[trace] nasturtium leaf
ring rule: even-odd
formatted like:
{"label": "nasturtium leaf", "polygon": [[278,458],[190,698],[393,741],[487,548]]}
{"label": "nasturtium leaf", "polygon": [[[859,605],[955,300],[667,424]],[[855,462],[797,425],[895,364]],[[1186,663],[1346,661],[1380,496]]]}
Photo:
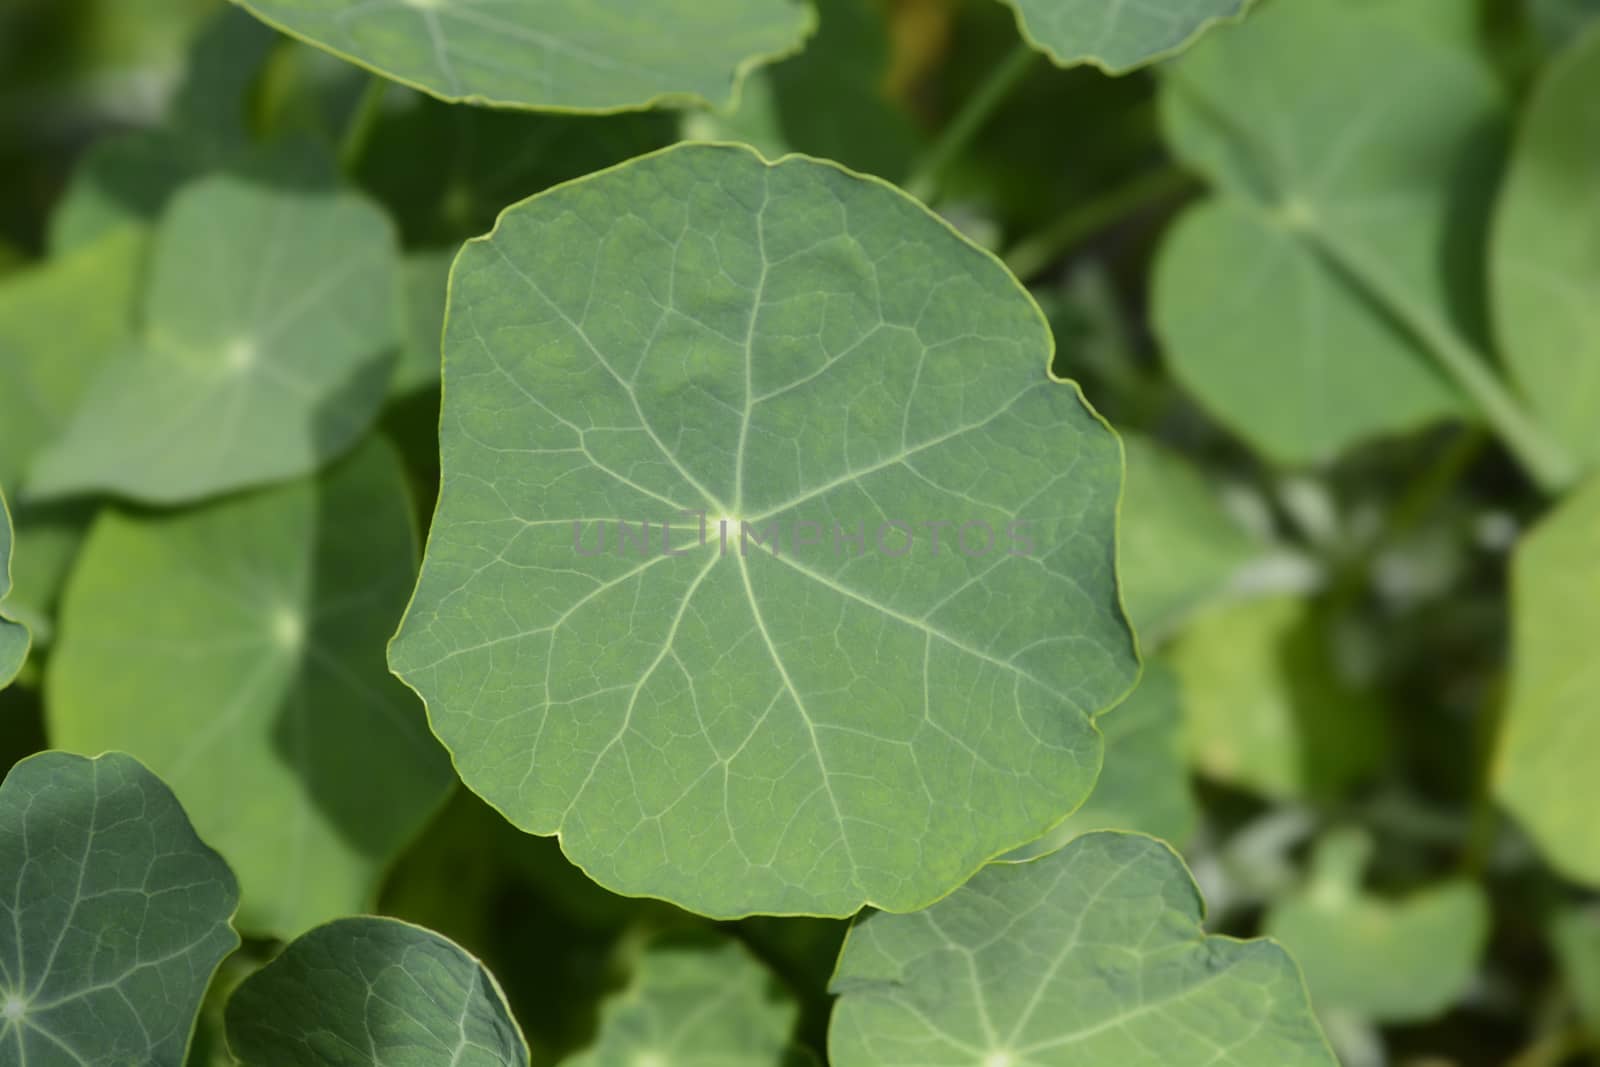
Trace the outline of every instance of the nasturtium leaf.
{"label": "nasturtium leaf", "polygon": [[1089,63],[1111,73],[1123,73],[1183,49],[1213,23],[1239,16],[1252,0],[1140,0],[1136,2],[1108,2],[1104,0],[1007,0],[1017,11],[1019,29],[1028,42],[1061,67]]}
{"label": "nasturtium leaf", "polygon": [[1204,907],[1192,878],[1171,848],[1145,836],[1104,832],[1080,837],[1056,853],[1022,864],[998,864],[981,871],[970,883],[925,911],[907,915],[873,914],[857,922],[845,945],[831,989],[840,996],[830,1025],[829,1050],[832,1067],[1158,1067],[1207,1063],[1240,1067],[1332,1067],[1335,1062],[1313,1018],[1299,971],[1278,945],[1206,936],[1201,927]]}
{"label": "nasturtium leaf", "polygon": [[148,762],[184,801],[201,833],[229,860],[242,884],[241,930],[289,937],[322,920],[370,907],[385,866],[442,802],[453,778],[415,700],[384,670],[383,649],[415,574],[415,532],[402,474],[390,446],[376,439],[323,475],[173,514],[104,513],[91,532],[65,595],[58,648],[49,662],[47,720],[52,741],[76,749],[121,748]]}
{"label": "nasturtium leaf", "polygon": [[1600,1027],[1600,912],[1591,906],[1576,907],[1559,914],[1550,924],[1549,937],[1573,1000],[1591,1032]]}
{"label": "nasturtium leaf", "polygon": [[365,916],[339,919],[305,933],[290,943],[276,959],[241,983],[226,1006],[227,1045],[243,1067],[526,1067],[529,1061],[527,1046],[493,976],[462,948],[434,932],[394,919]]}
{"label": "nasturtium leaf", "polygon": [[1360,831],[1339,831],[1318,843],[1307,884],[1276,902],[1265,919],[1264,932],[1284,945],[1302,967],[1316,1009],[1323,1014],[1343,1013],[1386,1023],[1421,1021],[1440,1014],[1460,997],[1473,977],[1488,936],[1489,910],[1482,890],[1470,881],[1456,880],[1436,885],[1392,901],[1363,892],[1361,884],[1371,849],[1371,842]]}
{"label": "nasturtium leaf", "polygon": [[11,583],[10,573],[13,535],[10,512],[2,486],[0,489],[0,690],[9,685],[19,672],[27,656],[31,642],[31,637],[27,626],[6,617],[4,603],[10,591]]}
{"label": "nasturtium leaf", "polygon": [[143,315],[143,338],[103,366],[63,437],[36,459],[27,488],[37,497],[103,491],[151,502],[182,502],[307,473],[350,447],[373,420],[387,388],[400,335],[398,260],[391,225],[381,211],[357,194],[340,190],[314,176],[320,161],[289,151],[249,172],[212,176],[189,184],[175,197],[157,233]]}
{"label": "nasturtium leaf", "polygon": [[810,158],[769,164],[742,146],[688,145],[645,158],[510,207],[491,236],[467,244],[453,271],[445,351],[442,494],[416,595],[391,649],[391,666],[420,693],[465,782],[527,832],[561,834],[565,851],[601,884],[722,917],[753,912],[849,915],[866,903],[906,911],[938,899],[989,858],[1039,836],[1081,801],[1099,768],[1100,740],[1089,718],[1129,691],[1138,663],[1117,599],[1111,554],[1122,463],[1118,443],[1075,388],[1047,376],[1052,341],[1037,307],[998,263],[895,188]]}
{"label": "nasturtium leaf", "polygon": [[1041,839],[1007,854],[1005,860],[1022,860],[1052,852],[1085,833],[1100,830],[1121,830],[1145,833],[1180,847],[1193,831],[1196,818],[1195,800],[1188,781],[1184,755],[1180,688],[1171,668],[1161,662],[1148,663],[1137,689],[1124,702],[1095,719],[1105,739],[1104,765],[1091,795],[1077,811]]}
{"label": "nasturtium leaf", "polygon": [[1544,40],[1553,46],[1562,46],[1574,40],[1590,27],[1600,23],[1600,0],[1529,0],[1529,19]]}
{"label": "nasturtium leaf", "polygon": [[492,4],[438,0],[234,0],[274,27],[394,80],[449,101],[560,111],[611,111],[702,102],[722,107],[736,97],[741,80],[753,68],[799,50],[814,27],[815,15],[801,0],[505,0]]}
{"label": "nasturtium leaf", "polygon": [[799,1009],[770,972],[737,941],[710,946],[656,945],[641,954],[630,986],[603,1004],[598,1035],[593,1047],[562,1062],[564,1067],[699,1067],[781,1067],[795,1062],[791,1040]]}
{"label": "nasturtium leaf", "polygon": [[1182,456],[1148,438],[1124,434],[1127,474],[1119,539],[1119,571],[1128,612],[1147,650],[1201,606],[1220,595],[1240,569],[1261,551],[1254,538],[1225,510],[1214,486]]}
{"label": "nasturtium leaf", "polygon": [[1332,798],[1373,770],[1384,750],[1384,718],[1374,695],[1347,679],[1336,660],[1330,637],[1304,598],[1280,595],[1216,606],[1195,617],[1173,645],[1171,661],[1179,675],[1190,757],[1197,769],[1211,778],[1278,798]]}
{"label": "nasturtium leaf", "polygon": [[1506,720],[1496,759],[1496,789],[1501,800],[1531,832],[1549,862],[1567,876],[1590,885],[1600,885],[1600,826],[1594,817],[1600,794],[1591,756],[1600,744],[1600,659],[1595,656],[1594,637],[1600,627],[1600,482],[1597,478],[1581,488],[1525,538],[1514,557],[1512,586],[1513,670]]}
{"label": "nasturtium leaf", "polygon": [[1600,465],[1600,442],[1596,414],[1600,407],[1600,199],[1594,192],[1600,184],[1600,29],[1587,34],[1549,67],[1529,102],[1498,211],[1491,260],[1495,319],[1507,368],[1543,425],[1587,466]]}
{"label": "nasturtium leaf", "polygon": [[440,380],[441,346],[449,272],[457,250],[449,248],[411,253],[402,263],[404,311],[406,327],[404,341],[391,383],[391,390],[397,395],[437,386]]}
{"label": "nasturtium leaf", "polygon": [[1174,374],[1215,416],[1272,459],[1290,463],[1320,462],[1366,437],[1403,431],[1467,411],[1467,402],[1415,337],[1417,330],[1461,344],[1481,333],[1481,234],[1501,143],[1502,101],[1495,79],[1468,47],[1426,35],[1376,11],[1342,7],[1329,0],[1269,4],[1245,22],[1211,35],[1165,73],[1162,95],[1169,139],[1176,154],[1214,183],[1220,196],[1191,210],[1170,235],[1157,265],[1153,315]]}
{"label": "nasturtium leaf", "polygon": [[131,757],[113,752],[94,759],[49,751],[15,764],[0,787],[0,1062],[19,1065],[137,1064],[141,1067],[178,1067],[183,1064],[197,1012],[213,970],[240,941],[228,923],[239,897],[228,865],[199,839],[176,799],[163,783]]}

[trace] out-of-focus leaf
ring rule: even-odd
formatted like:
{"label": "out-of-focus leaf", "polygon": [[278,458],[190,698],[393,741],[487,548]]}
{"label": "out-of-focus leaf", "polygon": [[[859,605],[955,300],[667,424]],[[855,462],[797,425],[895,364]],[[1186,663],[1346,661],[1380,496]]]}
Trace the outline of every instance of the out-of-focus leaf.
{"label": "out-of-focus leaf", "polygon": [[1275,903],[1265,920],[1264,932],[1282,943],[1300,964],[1319,1013],[1348,1013],[1361,1018],[1390,1023],[1415,1022],[1439,1015],[1459,998],[1471,980],[1488,937],[1489,906],[1479,886],[1465,879],[1441,883],[1393,902],[1364,892],[1361,885],[1370,852],[1370,841],[1359,831],[1335,832],[1319,842],[1305,886]]}
{"label": "out-of-focus leaf", "polygon": [[956,1067],[1157,1067],[1224,1062],[1239,1067],[1333,1067],[1334,1062],[1311,1011],[1299,973],[1287,953],[1271,942],[1208,938],[1202,931],[1203,904],[1190,874],[1170,848],[1145,836],[1097,832],[1078,838],[1060,851],[1027,863],[992,865],[931,909],[907,915],[876,913],[858,921],[847,940],[832,987],[840,997],[830,1030],[829,1049],[832,1067]]}
{"label": "out-of-focus leaf", "polygon": [[1196,810],[1184,760],[1181,696],[1176,677],[1164,663],[1147,663],[1139,688],[1121,704],[1095,719],[1105,739],[1104,763],[1093,792],[1082,806],[1046,836],[1007,855],[1006,860],[1025,860],[1054,851],[1083,834],[1100,830],[1121,830],[1145,833],[1181,847],[1195,828]]}
{"label": "out-of-focus leaf", "polygon": [[593,112],[701,102],[721,106],[736,98],[740,82],[751,69],[799,50],[815,25],[815,13],[801,0],[509,0],[489,5],[421,0],[234,0],[273,26],[404,84],[446,100],[506,107]]}
{"label": "out-of-focus leaf", "polygon": [[1529,102],[1499,208],[1491,261],[1496,326],[1502,337],[1504,362],[1543,425],[1588,467],[1600,464],[1600,245],[1600,111],[1600,29],[1590,33],[1550,66]]}
{"label": "out-of-focus leaf", "polygon": [[312,156],[285,154],[256,172],[212,176],[188,185],[174,198],[156,237],[140,340],[105,363],[61,437],[34,460],[27,488],[38,498],[105,490],[148,502],[177,503],[304,474],[349,448],[370,425],[385,394],[399,341],[398,262],[392,228],[383,213],[358,194],[339,191],[316,176],[321,163]]}
{"label": "out-of-focus leaf", "polygon": [[1318,624],[1307,601],[1293,596],[1276,596],[1215,607],[1194,618],[1173,646],[1172,662],[1180,679],[1190,758],[1199,770],[1210,777],[1276,798],[1337,796],[1347,785],[1371,772],[1384,751],[1384,722],[1374,696],[1348,683],[1335,663],[1329,637]]}
{"label": "out-of-focus leaf", "polygon": [[[927,905],[994,855],[1040,835],[1087,794],[1100,759],[1090,717],[1128,692],[1138,667],[1110,565],[1121,464],[1117,443],[1073,386],[1049,379],[1050,337],[1038,308],[999,265],[893,187],[805,158],[769,165],[744,147],[693,145],[670,150],[534,198],[505,212],[494,234],[465,248],[453,270],[446,353],[443,490],[418,590],[390,653],[393,669],[420,692],[466,783],[529,833],[560,833],[566,852],[606,887],[678,901],[704,914],[851,914],[867,902],[898,910]],[[594,552],[596,534],[618,522],[650,522],[649,559],[621,550]],[[947,523],[936,554],[927,523]],[[673,527],[670,553],[658,552],[663,524]],[[833,534],[861,529],[859,549]]]}
{"label": "out-of-focus leaf", "polygon": [[1600,911],[1587,907],[1568,910],[1557,916],[1550,928],[1550,939],[1577,1007],[1591,1033],[1600,1029]]}
{"label": "out-of-focus leaf", "polygon": [[441,347],[449,274],[457,249],[448,248],[413,253],[405,257],[402,266],[406,329],[404,342],[390,387],[393,393],[401,395],[436,386],[440,383]]}
{"label": "out-of-focus leaf", "polygon": [[1112,73],[1122,73],[1182,50],[1211,24],[1239,15],[1249,6],[1250,0],[1140,0],[1136,2],[1108,2],[1104,0],[1007,0],[1017,11],[1019,28],[1027,41],[1061,67],[1087,63]]}
{"label": "out-of-focus leaf", "polygon": [[0,924],[0,1060],[15,1065],[137,1064],[141,1067],[181,1067],[207,983],[220,961],[240,942],[228,923],[238,900],[236,883],[226,864],[198,838],[178,802],[161,781],[130,757],[115,752],[92,759],[50,751],[18,762],[0,786],[0,893],[8,919]]}
{"label": "out-of-focus leaf", "polygon": [[289,937],[327,918],[371,907],[383,869],[444,799],[453,777],[413,698],[384,669],[383,650],[415,575],[415,534],[401,472],[389,446],[374,440],[325,475],[175,513],[136,515],[107,510],[92,531],[66,593],[58,648],[49,665],[49,730],[54,741],[81,750],[116,748],[134,753],[163,775],[193,814],[197,826],[238,871],[244,896],[239,925],[247,932]]}
{"label": "out-of-focus leaf", "polygon": [[244,980],[226,1005],[228,1047],[245,1067],[528,1067],[528,1048],[493,976],[466,951],[434,932],[390,918],[358,917],[335,920],[301,935],[270,963]]}
{"label": "out-of-focus leaf", "polygon": [[638,960],[636,974],[627,989],[603,1005],[598,1038],[593,1047],[562,1062],[564,1067],[710,1067],[782,1067],[794,1063],[791,1041],[798,1009],[768,970],[735,941],[710,946],[660,945],[645,951]]}
{"label": "out-of-focus leaf", "polygon": [[1588,28],[1600,20],[1600,0],[1530,0],[1529,9],[1530,18],[1542,37],[1553,46],[1559,47],[1574,40]]}
{"label": "out-of-focus leaf", "polygon": [[685,120],[686,133],[694,139],[743,141],[772,160],[792,150],[835,161],[860,171],[897,181],[906,176],[921,139],[910,115],[886,94],[890,43],[885,22],[886,6],[867,0],[815,0],[821,19],[819,32],[800,54],[753,75],[745,85],[737,111],[726,115],[713,112],[690,113]]}
{"label": "out-of-focus leaf", "polygon": [[1253,537],[1226,512],[1213,486],[1180,455],[1144,436],[1123,434],[1127,471],[1119,535],[1119,572],[1125,604],[1146,648],[1226,588],[1231,578],[1260,551]]}
{"label": "out-of-focus leaf", "polygon": [[1293,464],[1323,461],[1366,437],[1404,431],[1468,411],[1466,402],[1409,331],[1476,340],[1483,334],[1479,271],[1484,245],[1481,231],[1502,142],[1502,102],[1494,78],[1471,51],[1371,11],[1342,8],[1331,0],[1268,4],[1241,25],[1212,34],[1166,73],[1162,97],[1172,148],[1214,183],[1221,196],[1187,213],[1167,241],[1156,272],[1154,318],[1174,373],[1213,414],[1270,458]]}
{"label": "out-of-focus leaf", "polygon": [[1600,630],[1600,482],[1595,479],[1573,495],[1526,537],[1515,553],[1512,581],[1513,645],[1511,691],[1496,764],[1496,787],[1499,798],[1533,834],[1547,860],[1566,876],[1591,885],[1600,885],[1600,824],[1594,816],[1600,805],[1600,777],[1595,774],[1592,754],[1600,749],[1600,656],[1595,655],[1595,636]]}
{"label": "out-of-focus leaf", "polygon": [[27,627],[7,617],[4,613],[4,603],[11,589],[12,522],[3,487],[0,487],[0,689],[5,688],[14,680],[26,659],[31,642],[31,636]]}

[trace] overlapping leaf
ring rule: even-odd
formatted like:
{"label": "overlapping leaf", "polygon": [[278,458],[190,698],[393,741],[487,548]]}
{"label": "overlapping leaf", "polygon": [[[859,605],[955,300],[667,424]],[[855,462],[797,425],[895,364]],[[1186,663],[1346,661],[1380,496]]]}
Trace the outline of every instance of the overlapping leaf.
{"label": "overlapping leaf", "polygon": [[144,1067],[176,1067],[183,1063],[196,1015],[212,972],[239,940],[228,924],[239,895],[228,866],[198,838],[172,793],[137,761],[115,752],[92,760],[52,751],[26,759],[11,769],[0,789],[0,1061],[20,1065],[137,1063]]}
{"label": "overlapping leaf", "polygon": [[34,461],[28,488],[40,497],[102,490],[152,502],[180,502],[307,473],[352,445],[371,422],[384,395],[399,340],[397,260],[393,233],[385,216],[359,195],[340,191],[316,177],[322,167],[314,157],[286,154],[247,172],[214,176],[187,185],[173,200],[158,232],[143,309],[143,339],[106,363],[80,403],[63,437]]}
{"label": "overlapping leaf", "polygon": [[384,670],[383,649],[415,574],[415,535],[401,472],[389,446],[375,440],[323,476],[177,513],[148,515],[107,512],[90,534],[64,600],[59,648],[50,662],[48,724],[53,739],[74,749],[131,751],[163,776],[192,813],[197,826],[231,863],[243,884],[242,930],[290,936],[322,920],[369,907],[385,865],[437,807],[452,781],[444,756],[428,733],[418,703]]}
{"label": "overlapping leaf", "polygon": [[1250,1067],[1331,1067],[1335,1062],[1318,1029],[1295,963],[1275,944],[1208,937],[1201,930],[1202,901],[1183,863],[1163,844],[1143,836],[1099,832],[1079,838],[1057,853],[1027,863],[994,865],[931,909],[908,915],[873,914],[857,923],[847,942],[831,989],[840,995],[828,1034],[832,1067],[1160,1067],[1206,1063]]}
{"label": "overlapping leaf", "polygon": [[1269,5],[1242,24],[1211,35],[1166,73],[1162,100],[1173,150],[1215,184],[1221,195],[1189,212],[1172,233],[1158,262],[1153,315],[1175,375],[1221,420],[1271,458],[1292,463],[1318,462],[1364,438],[1413,428],[1467,410],[1467,403],[1417,338],[1459,346],[1481,332],[1478,268],[1483,249],[1481,230],[1501,139],[1502,103],[1494,79],[1467,48],[1421,34],[1379,11],[1343,8],[1330,0]]}
{"label": "overlapping leaf", "polygon": [[[416,595],[391,651],[392,667],[420,692],[466,783],[529,832],[562,834],[567,853],[607,887],[668,898],[705,913],[852,913],[867,901],[901,911],[936,900],[992,855],[1036,837],[1082,800],[1098,770],[1100,744],[1089,717],[1125,694],[1137,669],[1110,566],[1121,461],[1116,442],[1074,389],[1047,377],[1050,337],[1036,306],[998,264],[895,189],[803,158],[770,165],[743,148],[687,145],[550,192],[508,210],[490,238],[468,244],[454,268],[447,334],[442,497]],[[631,546],[618,546],[618,521],[630,524]]]}
{"label": "overlapping leaf", "polygon": [[597,1040],[591,1048],[564,1061],[564,1067],[693,1067],[714,1064],[718,1067],[779,1067],[799,1063],[790,1041],[799,1012],[791,997],[779,988],[773,975],[736,942],[715,946],[655,946],[640,955],[631,985],[604,1005]]}
{"label": "overlapping leaf", "polygon": [[1250,0],[1018,0],[1007,0],[1017,11],[1020,30],[1030,43],[1063,67],[1087,62],[1113,73],[1125,72],[1182,49],[1213,23],[1239,15],[1249,6]]}
{"label": "overlapping leaf", "polygon": [[1311,875],[1305,887],[1275,903],[1265,922],[1264,932],[1282,943],[1301,966],[1318,1012],[1352,1014],[1361,1018],[1395,1023],[1424,1020],[1444,1012],[1465,990],[1475,972],[1489,932],[1488,902],[1477,885],[1465,879],[1443,883],[1392,901],[1365,893],[1360,886],[1371,845],[1360,832],[1335,833],[1319,843]]}
{"label": "overlapping leaf", "polygon": [[1528,107],[1498,211],[1491,263],[1495,312],[1506,364],[1543,425],[1587,466],[1600,465],[1600,433],[1595,432],[1600,401],[1600,264],[1596,235],[1600,233],[1600,201],[1594,193],[1600,176],[1600,32],[1589,33],[1549,68]]}
{"label": "overlapping leaf", "polygon": [[815,15],[799,0],[504,0],[500,2],[424,0],[235,0],[268,23],[388,77],[447,100],[512,107],[577,111],[608,111],[700,101],[722,106],[735,96],[747,70],[797,50],[811,31]]}
{"label": "overlapping leaf", "polygon": [[1513,672],[1505,727],[1497,755],[1496,786],[1500,799],[1532,833],[1549,862],[1568,877],[1600,886],[1600,827],[1593,816],[1600,794],[1591,756],[1600,742],[1600,659],[1594,655],[1594,637],[1600,628],[1600,481],[1594,480],[1566,501],[1519,545],[1512,574]]}
{"label": "overlapping leaf", "polygon": [[3,606],[12,586],[10,573],[13,535],[10,511],[2,488],[0,488],[0,689],[9,685],[19,672],[27,656],[31,642],[31,636],[26,626],[7,617]]}
{"label": "overlapping leaf", "polygon": [[339,919],[301,935],[267,966],[242,982],[226,1008],[227,1041],[231,1052],[244,1067],[418,1067],[448,1064],[452,1067],[526,1067],[529,1061],[527,1046],[496,981],[483,965],[454,943],[426,929],[388,918],[360,917]]}

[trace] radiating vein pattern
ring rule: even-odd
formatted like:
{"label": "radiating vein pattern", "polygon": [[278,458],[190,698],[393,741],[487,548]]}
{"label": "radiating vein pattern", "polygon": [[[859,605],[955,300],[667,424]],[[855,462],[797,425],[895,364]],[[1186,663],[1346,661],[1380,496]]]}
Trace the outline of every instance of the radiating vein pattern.
{"label": "radiating vein pattern", "polygon": [[1017,11],[1020,27],[1031,42],[1062,66],[1088,62],[1114,72],[1127,71],[1180,49],[1212,23],[1241,13],[1250,0],[1007,0]]}
{"label": "radiating vein pattern", "polygon": [[814,15],[801,0],[235,0],[275,26],[397,80],[445,99],[518,107],[597,111],[645,107],[659,102],[727,104],[747,69],[797,50],[813,26]]}
{"label": "radiating vein pattern", "polygon": [[239,897],[227,865],[197,837],[171,791],[136,761],[118,753],[90,759],[52,751],[17,763],[0,786],[0,1062],[25,1067],[124,1063],[161,1067],[182,1065],[200,1002],[214,969],[239,942],[228,922]]}
{"label": "radiating vein pattern", "polygon": [[391,666],[421,693],[467,784],[531,833],[561,833],[568,853],[608,887],[663,896],[710,914],[856,911],[864,902],[913,909],[948,891],[996,852],[1036,836],[1078,804],[1097,772],[1100,745],[1089,718],[1124,695],[1137,669],[1113,576],[1114,514],[1122,467],[1118,444],[1072,386],[1048,380],[1049,333],[1035,306],[1003,269],[897,190],[809,159],[767,164],[745,149],[689,145],[542,195],[509,210],[490,237],[469,244],[455,264],[446,330],[442,497],[413,605],[391,649]]}
{"label": "radiating vein pattern", "polygon": [[834,1067],[1199,1067],[1334,1067],[1293,961],[1275,944],[1206,937],[1200,928],[1202,906],[1190,875],[1167,846],[1145,836],[1097,832],[1079,838],[1057,853],[1027,863],[992,865],[946,899],[914,915],[874,914],[858,922],[847,939],[831,989],[840,996],[830,1025],[829,1058]]}
{"label": "radiating vein pattern", "polygon": [[528,1067],[528,1049],[494,978],[477,960],[443,936],[401,921],[373,916],[340,919],[303,934],[262,970],[246,979],[228,1001],[226,1020],[229,1049],[244,1067],[418,1067],[427,1063],[457,1067]]}

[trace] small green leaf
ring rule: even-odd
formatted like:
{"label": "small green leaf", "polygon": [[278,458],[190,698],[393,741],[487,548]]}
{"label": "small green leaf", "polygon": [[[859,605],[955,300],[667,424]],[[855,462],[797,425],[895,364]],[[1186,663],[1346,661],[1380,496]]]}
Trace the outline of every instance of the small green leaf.
{"label": "small green leaf", "polygon": [[769,971],[740,944],[729,942],[711,947],[655,946],[641,954],[629,987],[603,1005],[598,1037],[593,1047],[562,1062],[565,1067],[783,1067],[794,1062],[791,1041],[799,1009]]}
{"label": "small green leaf", "polygon": [[428,930],[390,918],[358,917],[337,920],[304,933],[264,968],[244,980],[226,1005],[228,1048],[244,1067],[419,1067],[450,1064],[454,1067],[526,1067],[529,1061],[527,1046],[494,978],[481,963],[452,942]]}
{"label": "small green leaf", "polygon": [[1600,465],[1600,433],[1596,432],[1596,412],[1600,407],[1600,255],[1595,249],[1600,227],[1600,199],[1595,196],[1600,166],[1600,32],[1590,32],[1549,67],[1530,100],[1498,210],[1491,263],[1496,324],[1502,338],[1506,366],[1546,428],[1587,466]]}
{"label": "small green leaf", "polygon": [[0,990],[0,1061],[19,1065],[138,1064],[142,1067],[176,1067],[183,1063],[199,1006],[214,969],[240,942],[228,922],[238,901],[237,886],[226,864],[198,838],[176,799],[163,783],[132,758],[114,752],[92,759],[49,751],[16,764],[0,786]]}
{"label": "small green leaf", "polygon": [[428,0],[234,0],[276,28],[397,81],[449,101],[561,111],[610,111],[701,102],[720,106],[733,100],[747,71],[798,50],[814,26],[815,14],[799,0],[508,0],[490,5]]}
{"label": "small green leaf", "polygon": [[1600,825],[1594,816],[1600,797],[1592,756],[1600,744],[1600,657],[1595,656],[1594,639],[1600,625],[1600,480],[1593,480],[1568,499],[1523,540],[1514,557],[1512,585],[1513,672],[1505,725],[1497,754],[1496,789],[1501,800],[1531,832],[1548,861],[1566,876],[1589,885],[1600,885]]}
{"label": "small green leaf", "polygon": [[15,679],[27,657],[32,638],[27,627],[7,617],[4,613],[4,604],[11,588],[12,525],[10,511],[2,487],[0,487],[0,689],[5,688]]}
{"label": "small green leaf", "polygon": [[1425,35],[1381,13],[1341,7],[1329,0],[1271,4],[1242,24],[1212,35],[1167,71],[1161,97],[1173,151],[1214,183],[1221,196],[1190,211],[1171,234],[1158,261],[1153,315],[1174,374],[1214,415],[1271,459],[1296,464],[1319,462],[1368,437],[1405,431],[1471,410],[1413,331],[1461,345],[1481,332],[1480,229],[1496,174],[1503,106],[1494,77],[1466,47]]}
{"label": "small green leaf", "polygon": [[829,1050],[832,1067],[1156,1067],[1225,1063],[1238,1067],[1333,1067],[1334,1062],[1309,1007],[1304,986],[1292,960],[1276,944],[1207,937],[1201,929],[1203,906],[1191,875],[1167,845],[1135,834],[1097,833],[1080,837],[1060,851],[1027,863],[991,865],[955,893],[925,911],[908,915],[873,914],[857,922],[847,941],[831,989],[840,996],[830,1025]]}
{"label": "small green leaf", "polygon": [[451,248],[410,253],[402,263],[406,325],[405,340],[391,384],[391,390],[398,395],[438,386],[441,375],[441,347],[449,273],[457,250]]}
{"label": "small green leaf", "polygon": [[1371,845],[1360,831],[1331,834],[1318,844],[1308,884],[1275,903],[1265,920],[1264,933],[1281,942],[1300,964],[1319,1013],[1349,1013],[1361,1018],[1390,1023],[1422,1021],[1439,1015],[1459,998],[1473,977],[1488,936],[1490,910],[1481,888],[1464,879],[1442,883],[1392,902],[1363,892],[1361,885]]}
{"label": "small green leaf", "polygon": [[[1138,664],[1117,600],[1111,556],[1122,459],[1115,439],[1074,388],[1047,376],[1052,341],[1039,310],[1000,265],[894,187],[803,157],[769,165],[744,147],[691,145],[662,152],[508,208],[492,236],[469,243],[454,266],[447,331],[442,494],[416,596],[391,649],[391,666],[420,693],[465,782],[527,832],[562,835],[563,848],[600,883],[623,893],[661,896],[705,914],[852,913],[866,903],[907,911],[938,899],[995,854],[1037,837],[1083,799],[1098,769],[1100,741],[1089,718],[1128,692]],[[619,546],[618,522],[629,523],[632,547]]]}
{"label": "small green leaf", "polygon": [[1305,600],[1291,596],[1275,596],[1216,607],[1193,619],[1173,646],[1172,662],[1180,678],[1190,757],[1201,772],[1220,781],[1255,790],[1270,797],[1333,797],[1371,771],[1384,750],[1384,719],[1373,695],[1346,680],[1335,661],[1330,640]]}
{"label": "small green leaf", "polygon": [[351,446],[375,417],[392,371],[400,326],[396,303],[399,269],[389,220],[366,200],[298,173],[315,165],[310,158],[284,154],[263,173],[218,175],[193,182],[174,198],[157,236],[143,316],[143,340],[105,364],[62,438],[34,463],[28,490],[38,498],[102,490],[149,502],[178,503],[307,473]]}
{"label": "small green leaf", "polygon": [[1052,61],[1061,67],[1087,63],[1117,75],[1180,51],[1214,23],[1241,15],[1252,0],[1144,0],[1138,3],[1109,3],[1105,0],[1005,0],[1017,10],[1019,29],[1031,45],[1049,56]]}
{"label": "small green leaf", "polygon": [[108,510],[92,530],[66,594],[58,648],[49,665],[48,725],[52,739],[75,749],[119,748],[136,754],[169,781],[205,835],[237,870],[245,894],[239,923],[246,932],[288,937],[328,918],[370,907],[384,868],[441,803],[453,778],[413,699],[384,669],[383,648],[415,575],[415,536],[402,474],[390,446],[375,440],[322,476],[176,513],[134,515]]}
{"label": "small green leaf", "polygon": [[1148,662],[1138,688],[1123,703],[1096,718],[1106,742],[1104,765],[1092,793],[1085,804],[1044,837],[1005,856],[1006,860],[1021,861],[1052,852],[1085,833],[1100,830],[1123,830],[1144,833],[1181,846],[1195,828],[1196,808],[1184,759],[1181,695],[1175,674],[1164,663]]}
{"label": "small green leaf", "polygon": [[1600,912],[1591,907],[1575,907],[1562,913],[1552,922],[1549,937],[1574,1001],[1590,1032],[1600,1031]]}

